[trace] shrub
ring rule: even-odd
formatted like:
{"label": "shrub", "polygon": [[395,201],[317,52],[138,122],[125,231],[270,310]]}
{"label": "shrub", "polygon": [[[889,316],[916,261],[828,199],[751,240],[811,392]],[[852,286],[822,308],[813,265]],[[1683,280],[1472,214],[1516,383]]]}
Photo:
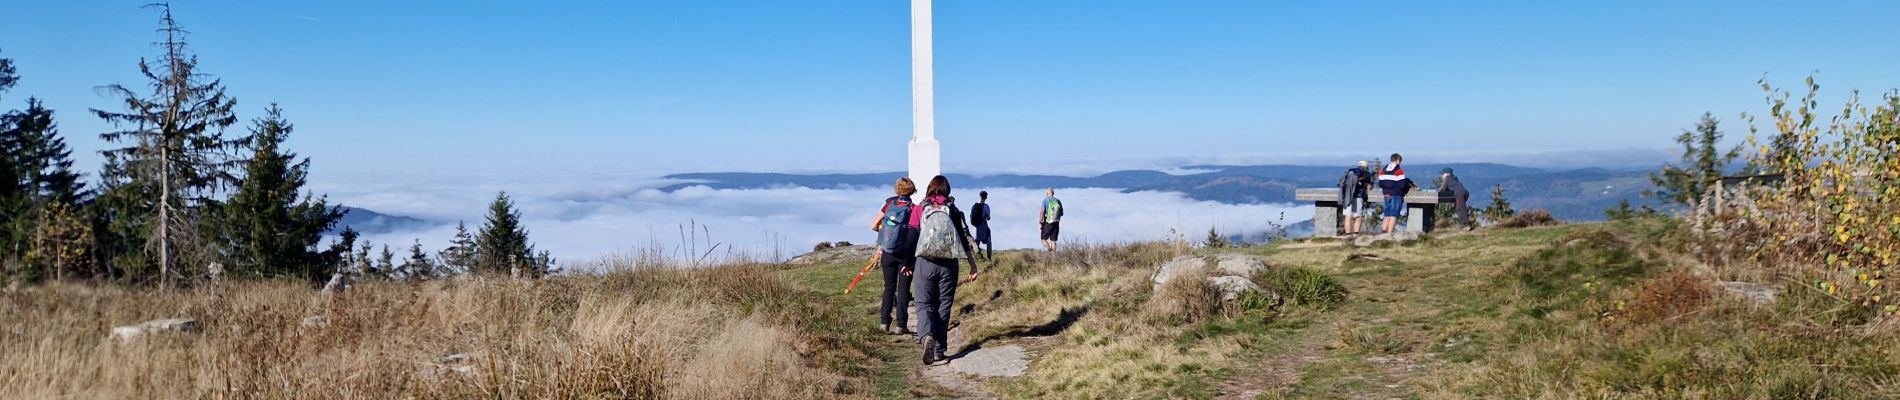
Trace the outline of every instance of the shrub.
{"label": "shrub", "polygon": [[1672,320],[1698,308],[1711,296],[1711,291],[1704,280],[1687,271],[1676,271],[1644,281],[1633,297],[1620,305],[1621,321],[1628,324],[1647,324]]}
{"label": "shrub", "polygon": [[1557,225],[1563,223],[1555,218],[1546,210],[1542,209],[1530,209],[1507,218],[1499,222],[1495,227],[1508,229],[1515,228],[1521,228],[1538,226]]}
{"label": "shrub", "polygon": [[[1814,285],[1829,295],[1892,314],[1900,314],[1893,301],[1873,301],[1876,296],[1895,298],[1891,285],[1881,284],[1887,273],[1900,263],[1900,91],[1886,93],[1872,108],[1862,105],[1857,94],[1849,99],[1836,116],[1817,115],[1819,87],[1811,77],[1806,80],[1807,94],[1791,101],[1791,94],[1763,83],[1772,129],[1769,137],[1763,139],[1752,115],[1743,115],[1751,124],[1747,143],[1758,148],[1750,163],[1766,172],[1780,174],[1778,184],[1743,189],[1729,208],[1698,213],[1696,239],[1714,242],[1701,247],[1725,250],[1718,254],[1703,254],[1705,262],[1736,255],[1757,265],[1773,266],[1773,274],[1791,277],[1813,276],[1821,281]],[[1739,242],[1743,245],[1723,246],[1723,242]]]}
{"label": "shrub", "polygon": [[1326,309],[1345,300],[1349,293],[1348,289],[1329,276],[1319,271],[1303,267],[1279,268],[1267,273],[1265,277],[1255,280],[1265,282],[1267,287],[1279,293],[1287,303],[1321,309]]}
{"label": "shrub", "polygon": [[835,246],[830,242],[822,242],[822,241],[813,246],[812,252],[817,252],[827,250],[832,248]]}

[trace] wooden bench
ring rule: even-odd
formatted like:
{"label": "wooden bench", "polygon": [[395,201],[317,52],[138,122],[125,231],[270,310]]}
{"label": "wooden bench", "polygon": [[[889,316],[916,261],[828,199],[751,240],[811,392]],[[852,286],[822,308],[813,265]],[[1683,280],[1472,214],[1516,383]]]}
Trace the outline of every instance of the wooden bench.
{"label": "wooden bench", "polygon": [[[1295,197],[1297,201],[1312,201],[1315,205],[1315,214],[1312,220],[1315,228],[1314,237],[1331,237],[1339,235],[1342,225],[1341,205],[1338,201],[1339,188],[1306,188],[1296,190]],[[1436,208],[1442,203],[1446,202],[1437,191],[1423,190],[1414,190],[1404,197],[1408,209],[1403,230],[1412,232],[1425,233],[1430,232],[1434,223]],[[1376,189],[1368,195],[1368,209],[1382,203],[1385,196]],[[1371,215],[1370,219],[1377,221],[1382,217],[1378,215]]]}

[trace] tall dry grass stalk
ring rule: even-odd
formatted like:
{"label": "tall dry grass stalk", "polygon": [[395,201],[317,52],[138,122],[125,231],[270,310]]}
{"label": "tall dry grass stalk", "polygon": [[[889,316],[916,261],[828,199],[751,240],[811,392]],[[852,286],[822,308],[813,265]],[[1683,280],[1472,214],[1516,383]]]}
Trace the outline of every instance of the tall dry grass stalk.
{"label": "tall dry grass stalk", "polygon": [[[813,294],[790,287],[764,266],[731,266],[692,270],[654,270],[530,281],[463,278],[423,283],[374,283],[332,296],[292,282],[242,282],[215,289],[167,292],[53,283],[0,295],[0,398],[432,398],[459,397],[558,398],[830,398],[863,396],[869,382],[824,368],[839,362],[822,349],[842,347],[811,331]],[[111,326],[171,317],[198,318],[203,332],[159,335],[124,343],[105,338]],[[305,319],[315,315],[328,322],[306,326]]]}

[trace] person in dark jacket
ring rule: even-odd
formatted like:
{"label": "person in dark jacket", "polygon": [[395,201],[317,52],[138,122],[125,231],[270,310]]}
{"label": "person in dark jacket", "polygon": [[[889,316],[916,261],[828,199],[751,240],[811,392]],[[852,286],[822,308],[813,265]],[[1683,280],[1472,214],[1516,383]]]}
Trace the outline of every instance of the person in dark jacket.
{"label": "person in dark jacket", "polygon": [[[925,337],[923,363],[929,365],[949,361],[945,358],[950,318],[959,281],[959,259],[952,258],[916,257],[914,284],[915,297],[919,316],[919,333]],[[974,254],[967,240],[968,230],[963,212],[955,206],[949,182],[944,176],[937,175],[927,185],[925,198],[914,213],[921,213],[923,207],[941,205],[948,206],[958,239],[957,244],[962,247],[964,254]],[[977,265],[972,264],[968,280],[973,281],[978,277]]]}
{"label": "person in dark jacket", "polygon": [[970,222],[975,228],[975,243],[984,248],[984,259],[989,259],[993,257],[993,240],[989,223],[991,215],[990,206],[987,202],[987,191],[980,191],[979,196],[979,202],[973,205],[970,216]]}
{"label": "person in dark jacket", "polygon": [[[882,272],[883,284],[878,316],[884,333],[896,335],[915,335],[908,326],[912,279],[909,269],[914,263],[914,253],[912,249],[918,233],[908,225],[908,210],[912,205],[911,197],[916,191],[913,181],[908,178],[899,178],[894,185],[894,196],[886,199],[880,211],[879,219],[873,222],[872,229],[880,231],[880,240],[885,233],[882,229],[893,229],[889,234],[899,236],[894,248],[887,248],[880,243],[880,254],[878,258],[878,266]],[[904,208],[901,213],[892,214],[893,208]],[[905,221],[885,221],[886,218],[901,218]]]}
{"label": "person in dark jacket", "polygon": [[1367,201],[1372,187],[1372,175],[1368,168],[1369,162],[1362,160],[1356,166],[1346,172],[1352,177],[1341,181],[1342,200],[1341,209],[1344,235],[1355,235],[1360,234],[1364,224],[1368,207]]}
{"label": "person in dark jacket", "polygon": [[1453,208],[1453,221],[1468,230],[1476,227],[1470,217],[1468,204],[1469,192],[1454,173],[1452,168],[1447,167],[1441,170],[1441,182],[1439,190],[1442,196],[1448,195],[1452,198]]}

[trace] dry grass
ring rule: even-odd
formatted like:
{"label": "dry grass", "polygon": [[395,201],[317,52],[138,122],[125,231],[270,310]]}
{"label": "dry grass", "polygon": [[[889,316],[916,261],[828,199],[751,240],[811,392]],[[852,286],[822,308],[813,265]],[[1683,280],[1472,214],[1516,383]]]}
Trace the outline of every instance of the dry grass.
{"label": "dry grass", "polygon": [[1531,227],[1538,226],[1546,226],[1563,224],[1562,222],[1553,217],[1548,210],[1542,209],[1530,209],[1518,213],[1502,221],[1495,225],[1496,228],[1510,229]]}
{"label": "dry grass", "polygon": [[[0,294],[0,398],[193,398],[216,397],[301,398],[398,398],[489,397],[524,398],[828,398],[865,396],[869,380],[841,365],[861,363],[866,357],[824,326],[834,317],[812,293],[788,285],[763,266],[734,266],[699,270],[658,270],[530,281],[461,279],[414,284],[384,283],[365,285],[336,296],[321,295],[304,285],[285,282],[242,282],[222,288],[170,292],[59,284]],[[155,336],[123,344],[105,338],[109,327],[171,317],[196,318],[204,327],[203,332]],[[308,316],[325,316],[327,325],[302,327]],[[465,360],[444,359],[455,354],[467,355]]]}

